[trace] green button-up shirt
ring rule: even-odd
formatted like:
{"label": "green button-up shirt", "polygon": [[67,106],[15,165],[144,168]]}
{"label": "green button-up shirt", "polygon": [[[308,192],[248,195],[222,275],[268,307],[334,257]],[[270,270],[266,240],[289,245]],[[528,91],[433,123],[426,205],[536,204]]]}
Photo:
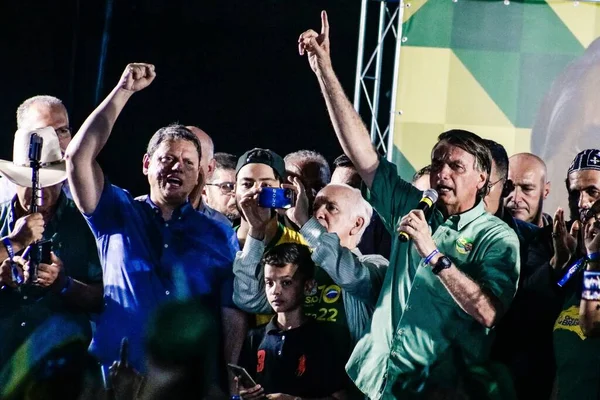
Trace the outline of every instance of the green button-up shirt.
{"label": "green button-up shirt", "polygon": [[[0,369],[14,352],[35,330],[53,315],[58,315],[79,325],[83,335],[91,341],[91,328],[88,315],[75,306],[63,300],[63,296],[47,288],[31,285],[22,285],[19,291],[9,288],[0,291]],[[102,282],[102,272],[99,261],[95,240],[85,220],[72,201],[61,192],[55,214],[45,227],[44,239],[53,238],[53,251],[62,260],[65,273],[74,279],[89,284]],[[12,233],[16,221],[13,204],[15,200],[0,204],[0,238]],[[48,331],[48,340],[59,335]]]}
{"label": "green button-up shirt", "polygon": [[[423,195],[420,191],[398,177],[395,166],[382,159],[375,175],[371,190],[366,193],[367,198],[377,211],[394,238],[389,266],[369,331],[358,343],[347,365],[347,372],[361,391],[373,399],[407,396],[420,391],[429,384],[439,387],[453,387],[462,369],[485,362],[488,358],[492,338],[489,330],[464,311],[454,300],[440,280],[423,261],[410,241],[404,244],[398,240],[395,228],[398,220],[416,206]],[[496,296],[507,310],[515,293],[519,276],[519,243],[516,234],[501,220],[485,212],[483,202],[479,201],[477,205],[467,212],[444,219],[440,211],[434,209],[430,221],[433,239],[441,253],[450,258],[456,267]]]}

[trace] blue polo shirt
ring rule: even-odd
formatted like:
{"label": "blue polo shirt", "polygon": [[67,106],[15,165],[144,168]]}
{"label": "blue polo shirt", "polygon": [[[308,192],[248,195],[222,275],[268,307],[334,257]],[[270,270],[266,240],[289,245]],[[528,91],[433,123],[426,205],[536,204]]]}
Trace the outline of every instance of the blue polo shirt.
{"label": "blue polo shirt", "polygon": [[147,319],[158,305],[174,296],[176,288],[185,292],[177,294],[200,298],[217,316],[221,307],[235,308],[232,300],[233,284],[232,264],[239,247],[235,233],[232,229],[207,217],[193,209],[190,204],[186,203],[174,211],[171,220],[165,222],[158,207],[147,197],[143,200],[136,200],[126,191],[106,181],[100,200],[94,212],[85,216],[95,237],[104,275],[104,311],[99,317],[90,350],[106,367],[118,359],[121,339],[126,335],[129,339],[129,362],[139,371],[145,371],[144,359],[143,336]]}

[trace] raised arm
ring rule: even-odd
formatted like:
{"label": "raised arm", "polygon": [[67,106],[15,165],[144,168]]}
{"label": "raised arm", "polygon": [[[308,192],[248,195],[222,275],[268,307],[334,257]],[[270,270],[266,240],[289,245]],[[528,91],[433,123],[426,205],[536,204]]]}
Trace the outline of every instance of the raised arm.
{"label": "raised arm", "polygon": [[112,130],[114,123],[132,94],[147,87],[155,78],[154,65],[136,63],[127,65],[118,83],[112,91],[85,121],[67,148],[65,156],[67,163],[68,178],[73,198],[78,208],[84,213],[89,214],[93,213],[97,206],[104,186],[104,176],[96,158],[106,143]]}
{"label": "raised arm", "polygon": [[329,26],[327,13],[323,10],[321,14],[322,25],[320,34],[312,30],[306,31],[300,35],[298,46],[300,55],[307,54],[310,65],[318,79],[334,129],[345,154],[349,157],[366,185],[370,188],[379,162],[377,153],[371,143],[368,131],[360,117],[347,97],[332,67],[330,55]]}

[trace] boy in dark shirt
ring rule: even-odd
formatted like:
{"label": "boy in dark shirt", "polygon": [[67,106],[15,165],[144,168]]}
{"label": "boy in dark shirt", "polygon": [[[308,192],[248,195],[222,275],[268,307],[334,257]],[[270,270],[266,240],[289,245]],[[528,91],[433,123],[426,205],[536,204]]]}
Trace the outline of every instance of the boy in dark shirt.
{"label": "boy in dark shirt", "polygon": [[258,384],[252,388],[239,388],[242,399],[275,398],[279,399],[318,398],[342,399],[346,397],[349,383],[344,367],[351,350],[348,334],[335,325],[322,322],[306,316],[303,310],[306,295],[311,295],[316,287],[313,277],[315,267],[308,247],[297,243],[285,243],[275,247],[263,256],[265,288],[269,302],[276,314],[268,324],[257,327],[248,333],[240,357],[240,365],[246,369]]}

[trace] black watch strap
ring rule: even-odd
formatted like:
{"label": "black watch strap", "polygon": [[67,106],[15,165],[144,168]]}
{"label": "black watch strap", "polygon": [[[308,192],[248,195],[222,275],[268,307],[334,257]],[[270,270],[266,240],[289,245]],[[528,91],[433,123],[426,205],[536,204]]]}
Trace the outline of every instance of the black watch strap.
{"label": "black watch strap", "polygon": [[432,271],[435,275],[439,274],[442,270],[450,268],[452,264],[451,260],[447,257],[445,256],[441,256],[437,261],[434,266],[433,265]]}

